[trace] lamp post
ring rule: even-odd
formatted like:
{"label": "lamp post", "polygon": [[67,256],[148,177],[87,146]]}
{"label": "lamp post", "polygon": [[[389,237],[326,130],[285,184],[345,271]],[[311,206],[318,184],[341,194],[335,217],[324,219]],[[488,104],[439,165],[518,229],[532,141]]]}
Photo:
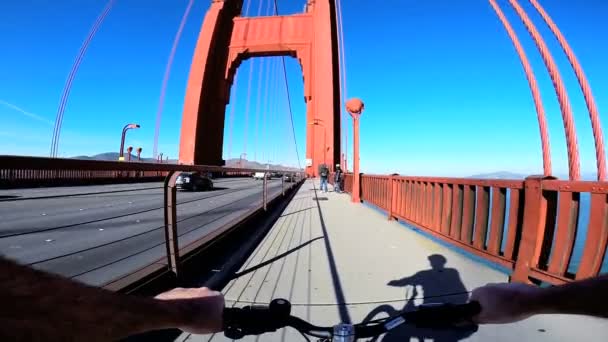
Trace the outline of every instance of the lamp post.
{"label": "lamp post", "polygon": [[131,146],[127,147],[127,161],[131,162],[131,154],[133,150],[133,148],[134,147]]}
{"label": "lamp post", "polygon": [[360,99],[354,98],[349,100],[346,104],[346,108],[353,120],[353,175],[354,173],[352,196],[352,201],[355,202],[360,203],[360,184],[359,161],[359,119],[364,109],[364,104]]}
{"label": "lamp post", "polygon": [[141,157],[142,147],[138,147],[136,150],[137,154],[137,160],[140,161],[141,161]]}
{"label": "lamp post", "polygon": [[119,161],[124,161],[124,144],[126,133],[129,129],[135,129],[140,128],[140,124],[135,124],[131,123],[124,126],[122,132],[120,148],[119,157]]}
{"label": "lamp post", "polygon": [[244,168],[243,163],[244,158],[246,161],[246,155],[248,154],[244,153],[241,153],[240,155],[240,159],[239,164],[241,168]]}
{"label": "lamp post", "polygon": [[[326,156],[327,148],[326,140],[327,132],[326,126],[323,124],[323,120],[319,119],[314,119],[313,122],[309,123],[310,125],[323,127],[324,134],[323,145],[323,161],[326,166],[327,164],[327,160]],[[313,139],[315,135],[313,132]],[[314,150],[313,152],[313,159],[314,157]],[[314,147],[314,142],[313,145]]]}
{"label": "lamp post", "polygon": [[162,164],[163,158],[163,154],[162,151],[159,155],[158,160],[158,162]]}

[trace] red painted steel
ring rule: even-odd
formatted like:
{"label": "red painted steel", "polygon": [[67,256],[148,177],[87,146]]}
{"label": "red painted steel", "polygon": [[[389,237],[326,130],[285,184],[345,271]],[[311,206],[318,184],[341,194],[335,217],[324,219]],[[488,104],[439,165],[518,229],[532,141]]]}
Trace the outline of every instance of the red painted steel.
{"label": "red painted steel", "polygon": [[580,266],[576,274],[576,278],[579,279],[595,276],[599,273],[606,251],[608,240],[608,221],[607,217],[608,207],[608,196],[604,194],[591,194],[591,200],[589,224],[587,230],[587,234]]}
{"label": "red painted steel", "polygon": [[548,269],[551,274],[564,275],[568,267],[572,254],[572,250],[574,245],[577,227],[579,206],[580,202],[580,193],[560,192],[558,200],[559,204],[556,238],[553,248],[551,260]]}
{"label": "red painted steel", "polygon": [[492,195],[490,231],[489,240],[487,243],[487,250],[491,253],[496,255],[500,254],[500,249],[502,240],[504,225],[505,211],[506,189],[494,187],[492,190]]}
{"label": "red painted steel", "polygon": [[[228,101],[229,89],[237,68],[244,59],[261,56],[295,56],[301,64],[304,80],[304,97],[307,104],[307,123],[318,119],[323,120],[327,128],[328,165],[335,165],[340,159],[340,126],[340,116],[333,115],[340,112],[339,92],[335,91],[339,86],[339,75],[335,72],[338,61],[338,53],[336,44],[337,32],[331,0],[316,1],[307,4],[305,13],[290,15],[247,18],[239,16],[243,0],[213,1],[202,25],[192,63],[185,100],[180,139],[180,163],[192,164],[222,165],[223,130],[225,106]],[[307,158],[312,159],[312,165],[306,169],[309,175],[315,175],[324,147],[319,144],[312,145],[313,135],[316,141],[322,141],[321,133],[307,125]]]}
{"label": "red painted steel", "polygon": [[[598,274],[608,245],[608,190],[608,182],[557,181],[551,177],[532,176],[524,180],[479,180],[447,178],[432,182],[428,178],[374,175],[362,175],[362,199],[384,210],[394,217],[429,233],[469,252],[513,270],[512,281],[528,282],[532,279],[557,284]],[[579,271],[574,275],[566,273],[573,252],[572,248],[576,234],[577,213],[581,192],[591,193],[592,199],[591,216],[583,259]],[[509,200],[508,222],[505,222],[507,196]],[[560,208],[556,206],[559,198]]]}
{"label": "red painted steel", "polygon": [[606,178],[606,160],[605,156],[603,136],[600,117],[592,92],[591,88],[583,70],[576,56],[572,50],[564,36],[548,14],[537,0],[529,0],[541,16],[556,37],[573,68],[584,96],[585,101],[589,112],[595,144],[597,167],[597,179],[603,182]]}
{"label": "red painted steel", "polygon": [[569,172],[569,176],[571,180],[580,180],[580,164],[577,137],[576,131],[569,99],[558,68],[546,44],[537,29],[523,9],[516,0],[508,0],[519,16],[532,37],[551,76],[559,102],[562,115],[566,138],[568,154]]}
{"label": "red painted steel", "polygon": [[457,239],[459,238],[461,233],[462,211],[462,186],[458,185],[453,185],[452,210],[452,219],[449,233],[452,238]]}
{"label": "red painted steel", "polygon": [[508,20],[498,5],[495,0],[489,0],[490,3],[506,30],[514,46],[519,57],[531,90],[536,110],[540,133],[544,175],[547,176],[551,175],[552,171],[551,158],[550,141],[546,118],[540,92],[535,75],[524,50],[516,34]]}
{"label": "red painted steel", "polygon": [[476,205],[475,210],[476,214],[475,219],[474,234],[473,243],[476,248],[481,249],[485,249],[485,243],[488,224],[489,198],[489,187],[479,187],[479,185],[476,189]]}

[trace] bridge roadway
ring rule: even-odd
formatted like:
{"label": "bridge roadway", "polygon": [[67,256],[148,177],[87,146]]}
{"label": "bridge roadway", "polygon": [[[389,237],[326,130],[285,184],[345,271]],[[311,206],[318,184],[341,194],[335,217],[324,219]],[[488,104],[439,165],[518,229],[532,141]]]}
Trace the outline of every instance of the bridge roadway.
{"label": "bridge roadway", "polygon": [[[166,252],[164,242],[163,191],[161,182],[131,184],[32,189],[0,190],[0,253],[25,264],[99,286],[145,266],[164,256]],[[243,178],[214,180],[215,190],[203,192],[177,192],[177,212],[179,241],[180,247],[220,228],[230,221],[259,207],[262,200],[262,182]],[[269,199],[281,193],[281,180],[269,181]]]}
{"label": "bridge roadway", "polygon": [[[306,181],[269,232],[244,264],[234,279],[222,290],[229,306],[243,306],[252,303],[268,303],[275,298],[286,298],[292,302],[292,314],[317,325],[330,326],[342,321],[358,322],[385,317],[401,309],[411,309],[425,302],[463,302],[468,300],[468,291],[491,282],[506,282],[509,275],[487,263],[472,258],[463,252],[439,243],[396,221],[388,221],[385,214],[362,205],[350,203],[349,196],[331,192],[327,194],[317,192],[310,181]],[[428,341],[443,342],[468,341],[605,341],[608,334],[608,320],[572,315],[540,315],[514,324],[480,326],[477,332],[432,331],[402,326],[382,336],[382,341]],[[305,341],[295,330],[288,328],[259,336],[246,337],[243,341]],[[225,341],[223,334],[207,335],[193,335],[184,333],[176,339],[181,342]]]}

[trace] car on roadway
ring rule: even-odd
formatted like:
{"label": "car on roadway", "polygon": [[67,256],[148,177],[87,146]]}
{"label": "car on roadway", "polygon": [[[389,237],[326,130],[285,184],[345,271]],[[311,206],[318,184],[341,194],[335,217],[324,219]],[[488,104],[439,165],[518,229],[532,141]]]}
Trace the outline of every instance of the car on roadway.
{"label": "car on roadway", "polygon": [[176,187],[181,190],[200,191],[207,191],[213,189],[213,182],[207,173],[203,174],[198,172],[183,172],[179,174],[176,180]]}
{"label": "car on roadway", "polygon": [[254,180],[262,180],[265,178],[263,177],[269,178],[269,177],[268,173],[262,172],[255,172],[253,176]]}
{"label": "car on roadway", "polygon": [[288,173],[284,175],[284,181],[287,182],[294,182],[296,181],[295,176],[294,174],[290,174]]}

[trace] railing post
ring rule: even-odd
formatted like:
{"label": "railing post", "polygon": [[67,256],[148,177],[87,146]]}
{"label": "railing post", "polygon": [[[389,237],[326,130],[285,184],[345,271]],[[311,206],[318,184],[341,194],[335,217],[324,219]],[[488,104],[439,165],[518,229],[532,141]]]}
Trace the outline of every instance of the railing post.
{"label": "railing post", "polygon": [[282,196],[285,196],[285,190],[284,183],[285,177],[283,174],[281,177],[281,184]]}
{"label": "railing post", "polygon": [[534,176],[528,176],[524,182],[524,206],[523,225],[519,243],[515,242],[519,247],[516,253],[517,256],[513,272],[511,276],[511,281],[527,283],[530,283],[529,276],[530,269],[536,267],[538,262],[537,253],[538,244],[542,241],[542,237],[539,237],[539,232],[544,232],[547,216],[547,199],[543,196],[542,183],[544,179],[554,179],[554,177]]}
{"label": "railing post", "polygon": [[177,277],[180,275],[179,254],[179,247],[177,231],[177,222],[176,207],[177,207],[175,182],[179,173],[174,171],[170,171],[165,179],[164,186],[164,212],[165,234],[165,240],[167,255],[168,267]]}
{"label": "railing post", "polygon": [[388,220],[394,220],[396,219],[393,213],[396,207],[397,207],[396,202],[397,196],[398,196],[396,187],[397,183],[395,180],[395,176],[397,176],[397,174],[392,174],[389,178],[389,211]]}
{"label": "railing post", "polygon": [[267,181],[268,173],[265,173],[263,179],[263,192],[262,190],[263,198],[263,210],[266,211],[267,211]]}

